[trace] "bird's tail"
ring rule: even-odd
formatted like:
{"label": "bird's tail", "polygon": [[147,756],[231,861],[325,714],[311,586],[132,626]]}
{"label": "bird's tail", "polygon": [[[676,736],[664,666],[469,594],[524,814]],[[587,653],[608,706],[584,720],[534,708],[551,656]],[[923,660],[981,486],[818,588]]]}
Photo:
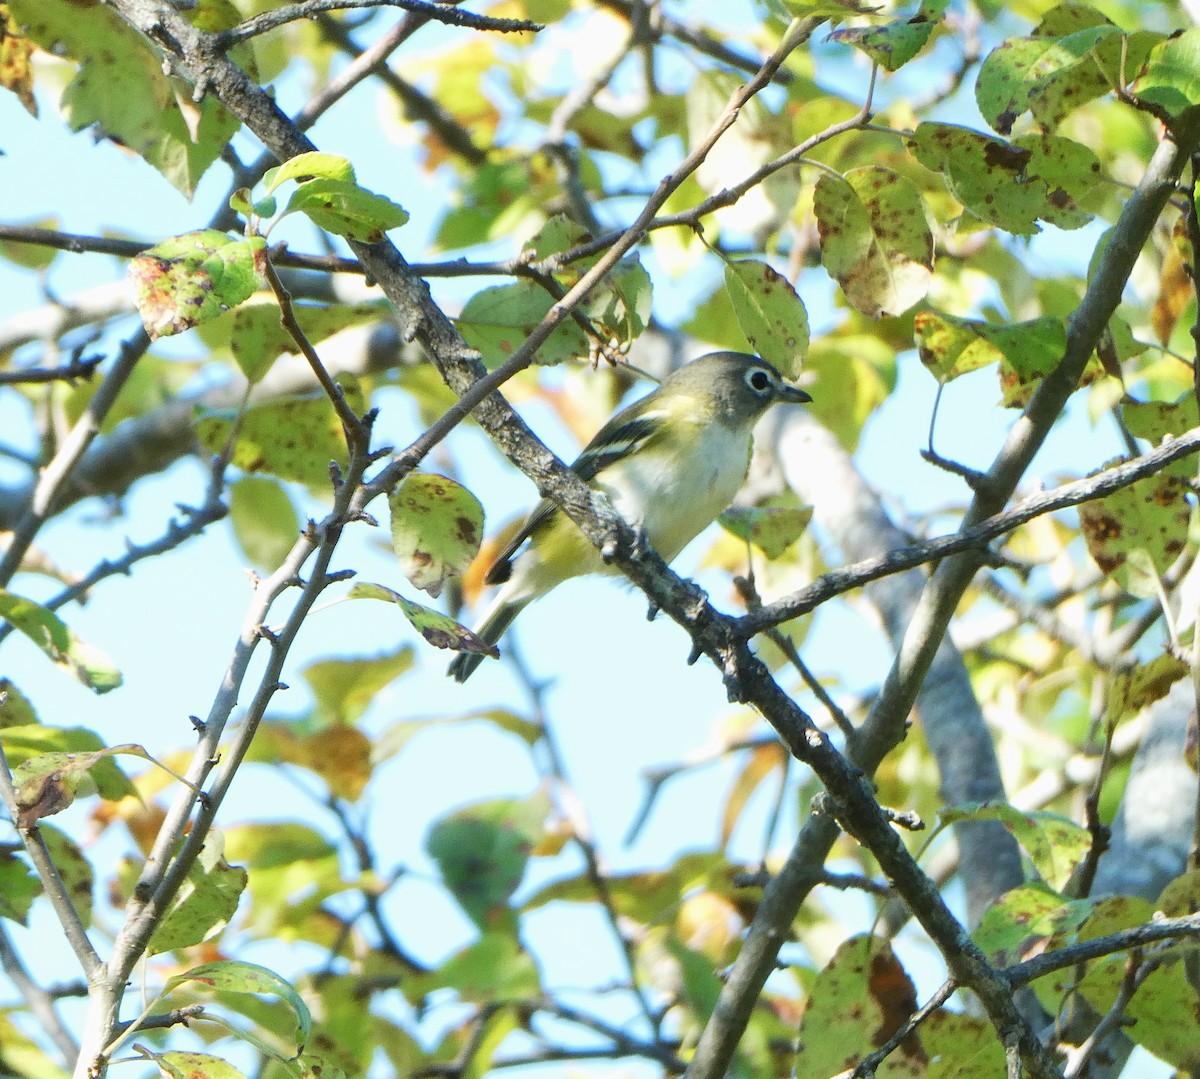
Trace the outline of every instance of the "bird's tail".
{"label": "bird's tail", "polygon": [[[500,639],[517,616],[530,601],[530,599],[496,602],[474,633],[490,645],[495,645]],[[465,682],[485,658],[483,653],[460,652],[449,665],[447,673],[459,683]]]}

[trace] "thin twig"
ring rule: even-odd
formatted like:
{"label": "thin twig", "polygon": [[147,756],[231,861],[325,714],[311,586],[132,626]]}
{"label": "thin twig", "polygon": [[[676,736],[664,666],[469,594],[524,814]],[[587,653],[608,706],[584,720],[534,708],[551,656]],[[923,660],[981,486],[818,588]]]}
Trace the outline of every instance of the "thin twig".
{"label": "thin twig", "polygon": [[958,988],[954,980],[950,979],[943,983],[925,1004],[905,1020],[881,1047],[862,1059],[853,1070],[850,1079],[874,1077],[878,1066],[893,1052],[930,1016],[940,1009]]}
{"label": "thin twig", "polygon": [[992,540],[1042,515],[1103,497],[1160,471],[1172,462],[1200,452],[1200,428],[1196,428],[1141,456],[1091,476],[1025,498],[1008,510],[1000,512],[954,534],[928,540],[829,572],[805,588],[736,619],[736,633],[745,637],[808,612],[832,597],[857,588],[869,582],[945,558],[950,555],[984,548]]}
{"label": "thin twig", "polygon": [[280,322],[309,364],[318,383],[336,410],[348,442],[365,442],[366,430],[363,422],[350,407],[340,386],[335,383],[297,320],[290,295],[268,258],[264,262],[264,276],[280,307]]}
{"label": "thin twig", "polygon": [[482,15],[453,5],[428,3],[423,0],[304,0],[304,2],[288,5],[258,15],[244,21],[236,26],[213,35],[214,45],[218,50],[224,51],[241,42],[291,23],[313,19],[318,14],[331,11],[395,7],[421,14],[432,20],[462,27],[507,33],[540,31],[543,26],[530,20],[499,18]]}
{"label": "thin twig", "polygon": [[38,477],[28,509],[14,530],[7,549],[0,561],[0,587],[6,586],[19,567],[39,530],[54,512],[55,499],[76,465],[99,432],[104,419],[150,341],[144,331],[140,330],[134,337],[123,345],[116,361],[90,399],[84,411],[54,456]]}

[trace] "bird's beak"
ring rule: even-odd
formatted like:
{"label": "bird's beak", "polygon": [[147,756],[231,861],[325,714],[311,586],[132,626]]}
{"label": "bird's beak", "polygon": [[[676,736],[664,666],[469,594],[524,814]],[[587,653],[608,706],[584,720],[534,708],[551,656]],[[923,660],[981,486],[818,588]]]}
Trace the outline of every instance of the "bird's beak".
{"label": "bird's beak", "polygon": [[782,403],[802,404],[812,402],[812,397],[807,392],[795,386],[785,383],[780,383],[779,401]]}

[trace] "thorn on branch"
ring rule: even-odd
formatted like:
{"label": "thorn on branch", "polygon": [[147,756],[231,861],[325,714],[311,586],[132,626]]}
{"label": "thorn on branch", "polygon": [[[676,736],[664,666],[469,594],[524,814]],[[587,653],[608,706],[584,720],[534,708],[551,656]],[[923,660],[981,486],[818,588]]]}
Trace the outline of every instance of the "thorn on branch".
{"label": "thorn on branch", "polygon": [[188,718],[192,725],[195,731],[199,735],[203,735],[207,729],[207,723],[195,715],[189,715]]}

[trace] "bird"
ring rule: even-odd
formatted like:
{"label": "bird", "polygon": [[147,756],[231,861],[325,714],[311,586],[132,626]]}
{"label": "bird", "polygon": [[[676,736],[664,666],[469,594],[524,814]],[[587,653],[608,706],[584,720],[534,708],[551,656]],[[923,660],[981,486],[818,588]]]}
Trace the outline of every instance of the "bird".
{"label": "bird", "polygon": [[[749,466],[754,425],[773,403],[810,403],[811,395],[784,380],[777,367],[755,355],[719,350],[682,365],[645,396],[618,412],[601,428],[570,467],[582,479],[607,497],[614,508],[668,563],[727,508],[745,481]],[[619,573],[552,500],[542,499],[484,577],[487,584],[501,586],[474,632],[490,646],[495,646],[520,612],[566,579],[596,573]],[[449,665],[448,674],[461,684],[482,663],[483,653],[460,652]]]}

